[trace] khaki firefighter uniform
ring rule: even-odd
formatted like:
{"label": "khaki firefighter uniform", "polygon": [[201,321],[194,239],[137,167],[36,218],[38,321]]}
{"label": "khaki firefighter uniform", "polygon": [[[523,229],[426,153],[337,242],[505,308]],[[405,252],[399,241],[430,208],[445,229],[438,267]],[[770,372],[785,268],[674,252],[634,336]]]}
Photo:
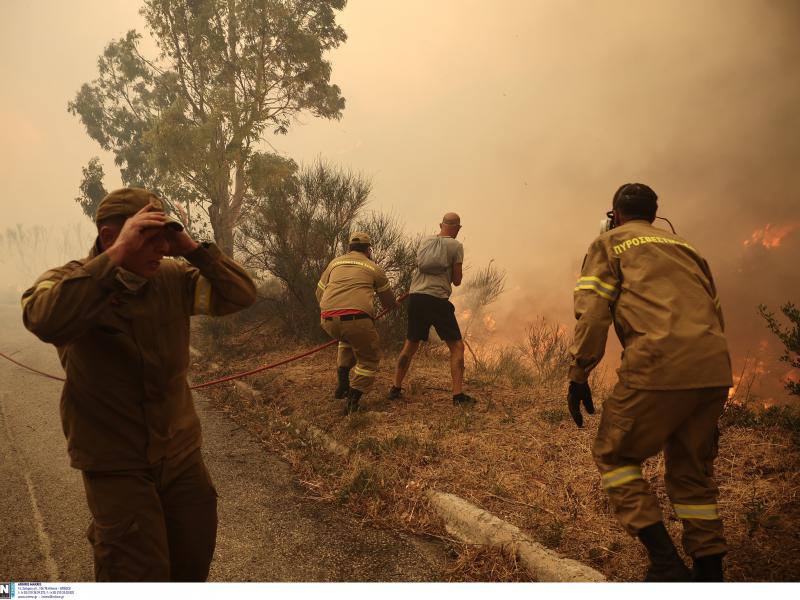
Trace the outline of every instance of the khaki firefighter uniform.
{"label": "khaki firefighter uniform", "polygon": [[576,326],[570,380],[585,383],[589,373],[601,360],[605,349],[609,325],[613,324],[623,347],[619,381],[604,406],[593,454],[616,514],[626,530],[634,536],[641,529],[662,520],[661,512],[642,475],[641,462],[664,449],[666,486],[675,512],[684,524],[684,546],[688,554],[698,557],[726,552],[717,503],[717,489],[712,476],[718,436],[717,423],[732,382],[730,362],[718,294],[707,263],[689,243],[642,220],[635,219],[599,236],[589,248],[575,291]]}
{"label": "khaki firefighter uniform", "polygon": [[383,270],[363,253],[352,251],[333,260],[324,271],[318,283],[316,295],[322,313],[337,311],[360,311],[369,318],[353,319],[355,315],[337,316],[322,319],[321,326],[332,337],[339,340],[337,367],[353,368],[352,389],[367,393],[373,384],[381,357],[378,334],[374,324],[375,312],[374,294],[378,294],[382,307],[390,308],[396,304],[389,282]]}
{"label": "khaki firefighter uniform", "polygon": [[200,456],[201,430],[188,385],[190,315],[226,315],[248,306],[255,301],[255,287],[247,273],[212,244],[200,246],[182,260],[164,259],[154,277],[146,280],[117,267],[97,245],[88,257],[44,273],[22,297],[24,324],[43,341],[56,345],[66,376],[59,406],[72,466],[82,471],[93,522],[88,534],[94,550],[98,580],[205,580],[214,547],[216,524],[216,493]]}

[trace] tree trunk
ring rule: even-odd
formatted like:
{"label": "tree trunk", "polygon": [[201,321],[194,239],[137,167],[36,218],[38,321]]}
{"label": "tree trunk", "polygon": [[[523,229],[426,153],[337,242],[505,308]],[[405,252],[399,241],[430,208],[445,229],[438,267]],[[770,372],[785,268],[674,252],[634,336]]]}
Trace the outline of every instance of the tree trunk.
{"label": "tree trunk", "polygon": [[218,186],[225,190],[216,197],[210,198],[209,217],[214,236],[215,242],[224,253],[229,257],[233,257],[234,241],[232,213],[227,192],[227,186]]}
{"label": "tree trunk", "polygon": [[233,257],[234,251],[234,235],[233,228],[229,226],[225,226],[221,232],[221,236],[217,242],[218,245],[223,252],[229,257]]}
{"label": "tree trunk", "polygon": [[218,205],[217,218],[211,220],[213,230],[216,243],[222,251],[229,257],[233,257],[234,239],[233,229],[231,222],[230,208],[226,201],[224,204]]}

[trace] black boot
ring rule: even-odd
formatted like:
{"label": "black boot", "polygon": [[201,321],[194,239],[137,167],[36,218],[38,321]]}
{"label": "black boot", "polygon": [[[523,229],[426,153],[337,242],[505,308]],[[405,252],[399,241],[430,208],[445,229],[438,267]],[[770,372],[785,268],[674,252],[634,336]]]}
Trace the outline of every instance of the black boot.
{"label": "black boot", "polygon": [[338,381],[338,385],[334,394],[334,399],[345,399],[350,389],[350,381],[349,377],[350,369],[349,367],[338,367],[337,371]]}
{"label": "black boot", "polygon": [[716,554],[700,557],[693,558],[692,580],[696,582],[724,582],[722,562],[723,554]]}
{"label": "black boot", "polygon": [[671,538],[665,527],[663,522],[658,522],[639,531],[638,536],[646,548],[650,559],[650,564],[645,578],[646,582],[684,582],[691,581],[691,574],[678,554]]}
{"label": "black boot", "polygon": [[360,410],[359,401],[361,397],[363,392],[359,390],[351,387],[347,396],[347,400],[344,411],[344,414],[347,415],[351,414]]}
{"label": "black boot", "polygon": [[397,400],[403,398],[403,389],[400,387],[392,386],[388,394],[388,400]]}

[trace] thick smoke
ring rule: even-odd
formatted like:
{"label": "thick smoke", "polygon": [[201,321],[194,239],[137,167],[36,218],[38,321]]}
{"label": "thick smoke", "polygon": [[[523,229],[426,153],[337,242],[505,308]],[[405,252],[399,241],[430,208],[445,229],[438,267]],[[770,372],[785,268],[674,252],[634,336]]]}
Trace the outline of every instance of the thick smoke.
{"label": "thick smoke", "polygon": [[[739,375],[746,361],[759,374],[751,393],[769,402],[787,399],[781,383],[788,370],[777,360],[781,347],[756,311],[761,302],[775,310],[789,300],[800,303],[800,155],[800,4],[791,1],[704,3],[560,3],[549,12],[537,15],[536,24],[547,23],[550,31],[532,39],[534,65],[543,51],[549,62],[540,65],[541,91],[529,94],[529,121],[517,130],[528,142],[512,160],[519,165],[520,189],[511,208],[496,200],[505,231],[487,247],[479,233],[471,235],[474,244],[509,268],[509,291],[494,313],[498,336],[513,340],[524,324],[540,313],[572,327],[571,296],[582,258],[618,185],[632,180],[650,184],[660,196],[660,214],[670,218],[680,234],[692,241],[710,263],[721,294],[735,370]],[[609,345],[608,364],[617,363],[618,347]]]}
{"label": "thick smoke", "polygon": [[70,226],[17,225],[0,230],[0,303],[17,304],[24,290],[31,286],[39,275],[52,268],[60,266],[71,260],[82,258],[88,255],[95,234],[94,227],[85,220]]}

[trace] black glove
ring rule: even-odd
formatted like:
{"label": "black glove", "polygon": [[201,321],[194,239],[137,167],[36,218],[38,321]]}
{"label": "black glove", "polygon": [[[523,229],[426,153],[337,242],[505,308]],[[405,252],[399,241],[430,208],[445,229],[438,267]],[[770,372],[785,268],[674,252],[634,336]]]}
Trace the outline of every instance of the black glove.
{"label": "black glove", "polygon": [[573,419],[578,427],[583,427],[583,417],[580,410],[580,403],[582,402],[588,414],[594,414],[595,410],[592,400],[592,395],[590,387],[588,383],[579,383],[570,381],[568,392],[568,409]]}

